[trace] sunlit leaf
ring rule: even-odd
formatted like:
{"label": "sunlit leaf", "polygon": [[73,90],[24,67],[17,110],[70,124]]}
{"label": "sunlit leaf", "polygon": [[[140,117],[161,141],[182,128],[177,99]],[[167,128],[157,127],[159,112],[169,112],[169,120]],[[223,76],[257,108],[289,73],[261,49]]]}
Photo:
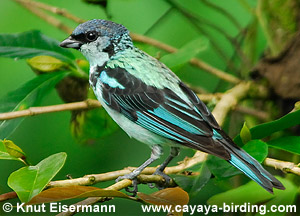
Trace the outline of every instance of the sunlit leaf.
{"label": "sunlit leaf", "polygon": [[20,157],[15,156],[17,155],[11,154],[10,154],[4,142],[6,142],[1,140],[0,143],[0,159],[9,160],[20,160]]}
{"label": "sunlit leaf", "polygon": [[25,58],[31,58],[35,56],[41,55],[52,56],[66,62],[69,62],[76,57],[74,57],[70,50],[64,49],[59,46],[59,42],[42,34],[38,31],[29,31],[24,33],[16,34],[0,34],[0,56],[5,57],[24,59]]}
{"label": "sunlit leaf", "polygon": [[[29,81],[22,86],[15,90],[10,92],[1,99],[0,100],[0,113],[16,111],[26,109],[32,106],[38,105],[43,97],[61,80],[69,73],[66,72],[54,72],[56,73],[46,74],[40,75]],[[14,132],[14,131],[20,124],[24,118],[16,118],[16,119],[0,121],[0,138],[4,139]]]}
{"label": "sunlit leaf", "polygon": [[[249,204],[259,204],[263,203],[267,206],[265,209],[269,210],[272,204],[277,206],[282,205],[288,205],[293,204],[297,194],[297,187],[291,182],[289,180],[278,177],[275,177],[281,181],[286,188],[285,190],[274,189],[274,195],[268,192],[256,183],[254,181],[250,181],[250,182],[237,188],[221,193],[211,197],[207,202],[210,205],[216,205],[223,208],[225,203],[229,209],[231,204],[236,205],[245,206],[247,210]],[[287,212],[277,212],[273,214],[268,213],[267,215],[285,215]],[[259,215],[264,215],[263,211],[262,214],[256,214]]]}
{"label": "sunlit leaf", "polygon": [[288,136],[286,137],[280,137],[280,138],[269,141],[268,144],[270,147],[284,150],[292,153],[299,154],[300,154],[300,136]]}
{"label": "sunlit leaf", "polygon": [[44,72],[51,72],[56,71],[60,69],[67,64],[58,59],[54,57],[50,56],[35,56],[35,57],[28,59],[27,62],[31,67],[39,71]]}
{"label": "sunlit leaf", "polygon": [[62,152],[63,153],[58,153],[50,156],[40,162],[35,166],[24,167],[14,172],[9,176],[8,180],[8,184],[17,194],[19,198],[22,202],[27,202],[31,200],[31,198],[35,196],[41,192],[44,188],[53,178],[59,171],[63,166],[67,157],[66,153]]}
{"label": "sunlit leaf", "polygon": [[[227,178],[241,173],[238,169],[234,167],[226,161],[222,159],[215,156],[209,156],[209,159],[207,160],[207,164],[210,170],[214,175],[215,176],[219,178]],[[252,140],[242,147],[247,152],[253,157],[261,163],[266,157],[268,153],[268,147],[266,143],[260,140]]]}
{"label": "sunlit leaf", "polygon": [[[229,204],[233,203],[237,205],[247,203],[254,204],[256,203],[265,201],[275,197],[276,196],[268,192],[255,182],[251,181],[237,188],[223,192],[211,197],[208,201],[208,204],[222,206],[223,204],[224,203]],[[277,191],[275,191],[276,195]]]}
{"label": "sunlit leaf", "polygon": [[43,191],[39,194],[32,198],[28,204],[36,204],[54,202],[70,199],[78,198],[95,197],[117,197],[121,198],[132,199],[133,198],[119,191],[113,190],[106,190],[95,187],[85,186],[67,186],[65,187],[61,187],[51,188]]}
{"label": "sunlit leaf", "polygon": [[[272,208],[270,207],[274,206],[278,206],[276,207],[283,206],[290,207],[289,212],[294,212],[296,213],[298,205],[295,202],[297,197],[299,193],[299,189],[296,184],[295,186],[290,180],[279,177],[277,177],[283,184],[286,188],[285,190],[279,190],[275,189],[274,193],[275,197],[267,202],[266,204],[265,202],[266,207],[265,207],[267,210]],[[273,216],[280,216],[287,215],[286,213],[289,211],[277,211],[272,213],[272,212],[267,214]],[[263,214],[258,214],[261,212],[259,212],[254,215],[258,216]]]}
{"label": "sunlit leaf", "polygon": [[246,124],[246,122],[245,122],[241,130],[240,135],[241,138],[244,144],[245,144],[251,140],[251,134],[249,129]]}
{"label": "sunlit leaf", "polygon": [[26,156],[22,149],[13,142],[10,140],[3,139],[5,140],[1,141],[0,142],[2,142],[3,143],[8,153],[12,156],[18,158],[25,158]]}
{"label": "sunlit leaf", "polygon": [[[256,126],[250,129],[252,139],[261,139],[270,135],[278,131],[282,131],[283,130],[291,127],[300,124],[300,110],[294,112],[292,112],[284,116],[279,119],[269,122]],[[238,135],[234,140],[238,145],[242,145],[242,141],[240,135]]]}

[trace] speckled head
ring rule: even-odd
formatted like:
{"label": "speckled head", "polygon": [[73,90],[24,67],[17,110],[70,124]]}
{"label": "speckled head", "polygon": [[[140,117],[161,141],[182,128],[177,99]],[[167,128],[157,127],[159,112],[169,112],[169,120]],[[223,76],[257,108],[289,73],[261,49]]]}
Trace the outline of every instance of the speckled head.
{"label": "speckled head", "polygon": [[110,41],[114,41],[118,40],[124,35],[129,35],[129,32],[123,25],[115,23],[111,21],[99,19],[94,19],[83,23],[76,27],[76,28],[71,35],[60,44],[61,47],[70,48],[80,49],[82,45],[90,43],[95,41],[99,38],[106,38],[110,40]]}
{"label": "speckled head", "polygon": [[123,25],[115,23],[111,21],[98,19],[94,19],[89,21],[88,21],[79,25],[73,32],[72,35],[74,36],[87,33],[88,32],[93,31],[97,32],[100,36],[117,37],[126,33],[128,34],[129,32]]}

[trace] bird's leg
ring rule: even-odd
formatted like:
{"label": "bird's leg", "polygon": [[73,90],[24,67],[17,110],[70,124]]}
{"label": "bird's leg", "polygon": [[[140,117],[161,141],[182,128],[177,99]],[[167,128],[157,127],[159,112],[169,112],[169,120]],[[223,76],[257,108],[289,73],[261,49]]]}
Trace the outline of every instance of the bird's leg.
{"label": "bird's leg", "polygon": [[[166,160],[159,166],[153,174],[154,175],[158,175],[162,176],[165,179],[166,183],[165,185],[168,185],[169,181],[170,183],[171,178],[163,172],[166,167],[171,161],[173,159],[177,156],[179,155],[179,148],[177,147],[171,147],[170,153]],[[151,188],[152,188],[156,187],[152,184],[149,184],[147,185]],[[159,186],[158,185],[156,186],[160,189],[162,189],[165,187]]]}
{"label": "bird's leg", "polygon": [[162,155],[163,151],[162,147],[159,145],[154,145],[152,148],[152,150],[150,158],[143,163],[143,164],[136,169],[130,173],[123,176],[118,177],[116,180],[116,182],[117,182],[124,179],[130,179],[132,180],[133,190],[125,189],[129,192],[134,194],[132,195],[135,196],[138,190],[137,187],[137,182],[138,184],[136,177],[148,166],[153,162],[158,159]]}

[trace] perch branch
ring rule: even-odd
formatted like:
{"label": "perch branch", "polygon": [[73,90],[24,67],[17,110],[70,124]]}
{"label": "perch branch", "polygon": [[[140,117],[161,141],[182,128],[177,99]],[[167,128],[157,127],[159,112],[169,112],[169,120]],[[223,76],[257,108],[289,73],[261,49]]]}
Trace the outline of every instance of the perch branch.
{"label": "perch branch", "polygon": [[[48,184],[48,187],[59,187],[75,185],[92,185],[101,182],[113,180],[119,177],[129,173],[135,169],[137,168],[135,167],[129,167],[124,169],[101,174],[87,175],[83,177],[80,178],[63,180],[53,181]],[[182,172],[182,171],[202,162],[206,160],[207,154],[202,152],[196,152],[196,154],[191,158],[187,158],[180,163],[179,165],[165,168],[165,173],[168,174],[173,174]],[[144,179],[140,179],[142,183],[156,182],[160,181],[160,182],[164,179],[159,177],[161,176],[152,176],[152,175],[158,167],[148,167],[143,170],[141,174],[147,175],[151,175],[151,176],[147,178],[147,182],[145,182],[145,177]]]}
{"label": "perch branch", "polygon": [[[43,9],[56,14],[63,16],[72,20],[78,23],[85,21],[85,20],[79,18],[71,14],[65,10],[55,7],[42,3],[37,2],[30,0],[13,0],[15,1],[32,12],[32,13],[36,15],[50,24],[65,32],[69,34],[72,32],[72,29],[65,25],[59,20],[43,12],[41,9]],[[191,64],[212,74],[228,82],[235,84],[239,83],[242,80],[221,70],[216,68],[201,60],[197,58],[192,58],[190,61]],[[141,42],[154,46],[158,48],[172,53],[177,51],[178,49],[166,44],[152,38],[134,33],[131,33],[131,36],[134,41]]]}
{"label": "perch branch", "polygon": [[[165,174],[177,173],[194,165],[204,161],[206,160],[207,154],[202,152],[198,152],[191,158],[189,158],[185,160],[180,164],[176,166],[172,167],[167,167],[165,171],[167,173]],[[118,171],[108,173],[108,178],[102,175],[106,175],[104,174],[91,175],[96,179],[98,176],[98,179],[102,179],[103,181],[103,178],[111,180],[116,178],[121,175],[123,175],[123,170],[125,174],[130,172],[130,170],[135,169],[131,167],[127,170],[125,169]],[[138,176],[138,181],[144,183],[157,182],[161,182],[160,183],[164,180],[161,176],[153,175],[148,176],[143,174]],[[109,190],[119,190],[123,189],[132,185],[132,181],[128,179],[125,179],[110,186],[104,189]],[[81,206],[86,205],[92,205],[96,203],[105,201],[108,198],[104,197],[91,197],[77,203],[73,205],[77,205]],[[145,169],[142,173],[153,174],[155,171],[157,167],[150,167]],[[72,212],[68,211],[69,212],[62,212],[56,216],[70,216],[76,214],[76,212]],[[63,184],[61,180],[59,184],[54,183],[57,185],[61,185],[65,186],[65,184]],[[71,180],[64,180],[67,181],[73,181]],[[175,184],[172,180],[173,184],[175,185]],[[55,181],[58,182],[60,181]]]}

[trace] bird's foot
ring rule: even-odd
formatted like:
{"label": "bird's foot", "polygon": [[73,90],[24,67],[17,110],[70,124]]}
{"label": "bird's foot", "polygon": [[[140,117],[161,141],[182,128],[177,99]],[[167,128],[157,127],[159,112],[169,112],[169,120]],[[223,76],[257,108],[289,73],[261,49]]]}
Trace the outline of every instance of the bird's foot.
{"label": "bird's foot", "polygon": [[[130,196],[135,197],[137,195],[138,189],[138,185],[137,187],[138,183],[137,178],[135,174],[136,173],[131,173],[127,174],[123,176],[119,176],[116,180],[116,182],[118,182],[125,179],[129,179],[132,180],[132,186],[130,186],[124,189],[129,193],[130,193]],[[130,189],[131,188],[133,189]]]}
{"label": "bird's foot", "polygon": [[164,182],[160,184],[148,183],[148,186],[151,188],[155,188],[155,187],[159,189],[159,190],[166,189],[164,188],[168,187],[169,184],[171,180],[171,177],[170,177],[160,170],[158,169],[151,175],[158,175],[163,177],[164,181]]}

